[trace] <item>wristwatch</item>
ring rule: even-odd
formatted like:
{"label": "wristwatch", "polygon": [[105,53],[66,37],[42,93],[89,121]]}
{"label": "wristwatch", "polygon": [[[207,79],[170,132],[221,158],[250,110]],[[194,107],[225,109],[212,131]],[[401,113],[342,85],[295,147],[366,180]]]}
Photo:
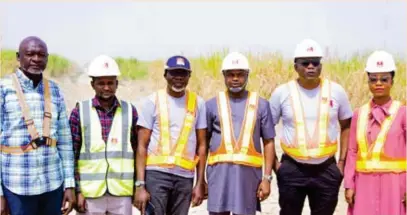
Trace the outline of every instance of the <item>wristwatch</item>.
{"label": "wristwatch", "polygon": [[145,185],[145,181],[141,181],[137,180],[135,183],[136,188],[137,187],[140,187]]}
{"label": "wristwatch", "polygon": [[263,175],[263,178],[269,181],[270,182],[271,182],[273,177],[271,176],[273,175]]}

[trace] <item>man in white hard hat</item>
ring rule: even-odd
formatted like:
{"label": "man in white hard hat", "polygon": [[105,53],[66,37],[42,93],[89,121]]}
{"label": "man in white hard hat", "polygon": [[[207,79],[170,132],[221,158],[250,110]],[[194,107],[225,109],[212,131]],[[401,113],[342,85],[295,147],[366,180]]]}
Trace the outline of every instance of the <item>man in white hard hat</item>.
{"label": "man in white hard hat", "polygon": [[22,40],[16,55],[19,65],[12,74],[0,79],[0,190],[0,215],[8,214],[5,209],[6,199],[11,214],[28,215],[44,215],[69,214],[72,210],[75,203],[75,193],[74,166],[72,142],[63,94],[58,85],[42,75],[48,64],[48,49],[46,43],[41,39],[35,36],[31,36]]}
{"label": "man in white hard hat", "polygon": [[77,103],[70,116],[70,123],[75,155],[75,169],[77,200],[77,211],[81,214],[119,214],[128,215],[132,214],[132,199],[134,188],[135,156],[134,150],[136,149],[137,138],[136,127],[138,116],[136,108],[130,103],[119,99],[115,94],[118,87],[118,77],[120,73],[119,67],[115,60],[108,56],[104,55],[100,55],[93,59],[90,63],[87,70],[88,76],[92,78],[91,85],[95,92],[95,96],[93,98],[83,101]]}
{"label": "man in white hard hat", "polygon": [[[164,73],[167,84],[166,89],[161,89],[147,97],[142,106],[142,111],[140,112],[137,155],[137,173],[135,206],[144,214],[154,208],[155,214],[187,215],[192,202],[192,206],[197,206],[202,203],[204,195],[204,172],[206,164],[206,127],[207,129],[205,103],[203,99],[195,93],[186,89],[192,72],[189,60],[183,56],[176,55],[169,58],[166,63]],[[196,168],[197,176],[195,187],[193,185]]]}
{"label": "man in white hard hat", "polygon": [[[294,67],[298,75],[298,78],[278,86],[272,94],[270,100],[271,109],[275,126],[282,118],[282,133],[280,143],[283,150],[283,154],[280,162],[276,162],[275,169],[279,190],[280,215],[300,215],[307,195],[312,215],[329,215],[334,213],[337,204],[339,188],[343,178],[343,169],[345,160],[350,123],[352,115],[352,109],[346,93],[342,86],[325,78],[320,77],[322,68],[321,60],[323,56],[322,49],[318,43],[310,39],[305,39],[297,45],[294,57]],[[334,157],[340,147],[339,160]],[[336,142],[340,133],[340,144]],[[340,132],[337,128],[340,123]]]}
{"label": "man in white hard hat", "polygon": [[[250,69],[248,59],[239,52],[231,52],[223,59],[221,71],[224,77],[225,84],[227,89],[220,92],[206,103],[207,111],[209,150],[207,173],[208,189],[208,210],[211,215],[241,214],[250,215],[256,214],[256,210],[260,210],[260,201],[264,200],[270,195],[270,185],[272,178],[272,166],[275,158],[274,143],[275,132],[269,105],[267,101],[259,96],[257,92],[250,92],[246,90]],[[262,155],[261,143],[265,149]]]}
{"label": "man in white hard hat", "polygon": [[377,214],[406,215],[406,203],[405,199],[406,191],[406,105],[399,101],[392,99],[390,91],[393,85],[396,71],[396,66],[393,57],[388,53],[384,51],[374,51],[367,59],[365,70],[368,77],[368,85],[373,97],[371,100],[356,110],[353,116],[350,131],[349,147],[347,155],[344,183],[346,200],[349,204],[348,215],[369,214]]}

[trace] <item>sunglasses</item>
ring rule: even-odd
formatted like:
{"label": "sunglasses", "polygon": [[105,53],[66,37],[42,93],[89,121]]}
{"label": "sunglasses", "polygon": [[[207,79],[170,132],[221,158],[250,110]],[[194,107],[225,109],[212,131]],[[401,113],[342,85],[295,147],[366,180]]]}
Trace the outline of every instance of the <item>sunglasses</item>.
{"label": "sunglasses", "polygon": [[381,78],[375,77],[369,77],[369,82],[372,83],[377,83],[379,79],[381,83],[389,83],[391,79],[391,77],[379,77]]}
{"label": "sunglasses", "polygon": [[303,61],[298,63],[305,67],[309,66],[309,64],[311,64],[316,67],[317,66],[321,65],[320,64],[320,61],[318,60],[306,60],[308,61]]}

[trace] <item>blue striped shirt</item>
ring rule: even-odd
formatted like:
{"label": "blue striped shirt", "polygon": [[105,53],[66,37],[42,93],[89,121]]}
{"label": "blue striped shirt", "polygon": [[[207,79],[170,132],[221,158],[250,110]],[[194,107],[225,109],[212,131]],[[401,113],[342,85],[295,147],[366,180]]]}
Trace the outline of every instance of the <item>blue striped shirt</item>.
{"label": "blue striped shirt", "polygon": [[[52,191],[58,188],[63,184],[65,188],[75,187],[74,174],[74,163],[73,148],[70,129],[66,111],[66,107],[63,96],[58,86],[53,82],[49,80],[52,113],[50,137],[57,140],[57,146],[53,147],[41,146],[35,150],[33,150],[22,155],[16,155],[0,152],[0,166],[1,170],[0,179],[0,183],[12,192],[21,195],[36,195]],[[24,121],[21,109],[18,101],[16,92],[12,84],[12,79],[10,75],[0,80],[0,126],[1,130],[0,137],[1,144],[7,146],[22,146],[28,144],[31,139]],[[44,108],[44,86],[42,80],[35,89],[32,81],[25,76],[23,72],[17,69],[16,73],[22,88],[23,92],[37,131],[42,135]],[[4,194],[0,186],[0,196]]]}

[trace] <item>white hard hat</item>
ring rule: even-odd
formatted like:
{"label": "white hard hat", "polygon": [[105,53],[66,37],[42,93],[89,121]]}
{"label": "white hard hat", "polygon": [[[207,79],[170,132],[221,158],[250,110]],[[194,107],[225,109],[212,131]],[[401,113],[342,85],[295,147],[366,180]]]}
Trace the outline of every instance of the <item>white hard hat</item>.
{"label": "white hard hat", "polygon": [[311,57],[323,57],[323,54],[321,46],[315,41],[311,39],[305,39],[298,44],[297,44],[294,55],[294,58]]}
{"label": "white hard hat", "polygon": [[387,72],[396,71],[396,66],[393,58],[391,54],[390,54],[385,51],[380,50],[378,51],[374,51],[368,58],[366,64],[365,71],[370,73],[374,73]]}
{"label": "white hard hat", "polygon": [[87,70],[88,76],[94,77],[111,76],[119,76],[120,74],[120,70],[118,65],[114,59],[106,55],[99,55],[91,61],[89,65]]}
{"label": "white hard hat", "polygon": [[245,70],[250,71],[249,63],[247,58],[242,54],[238,52],[231,52],[225,57],[222,63],[222,67],[221,71],[227,70],[231,70],[235,69],[240,70]]}

